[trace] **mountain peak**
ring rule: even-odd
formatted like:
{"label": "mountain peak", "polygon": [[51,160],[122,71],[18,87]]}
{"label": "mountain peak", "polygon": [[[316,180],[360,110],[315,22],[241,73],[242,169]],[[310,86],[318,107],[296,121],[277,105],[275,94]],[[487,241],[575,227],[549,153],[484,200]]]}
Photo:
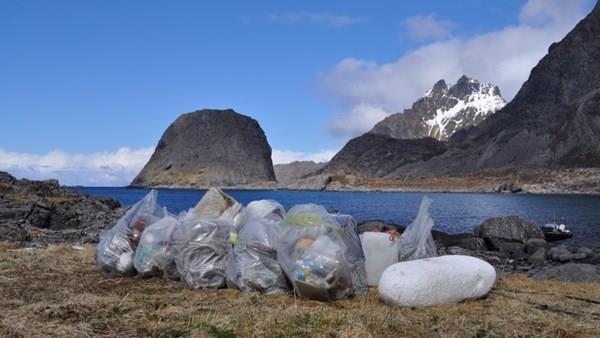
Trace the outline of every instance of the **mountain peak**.
{"label": "mountain peak", "polygon": [[395,138],[408,139],[424,137],[432,137],[445,142],[452,134],[460,129],[476,126],[489,116],[504,106],[506,102],[501,96],[498,87],[492,84],[481,82],[463,75],[458,79],[456,83],[450,86],[443,79],[436,82],[433,87],[425,96],[414,103],[411,109],[406,110],[402,113],[393,114],[377,124],[370,132],[390,136]]}

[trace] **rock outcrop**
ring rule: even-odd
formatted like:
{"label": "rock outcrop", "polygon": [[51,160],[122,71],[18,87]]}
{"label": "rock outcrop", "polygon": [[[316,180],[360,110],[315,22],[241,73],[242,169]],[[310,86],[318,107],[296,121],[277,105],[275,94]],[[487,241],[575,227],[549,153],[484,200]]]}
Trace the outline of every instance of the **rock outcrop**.
{"label": "rock outcrop", "polygon": [[250,185],[263,182],[274,183],[275,177],[271,157],[271,148],[263,131],[256,120],[238,113],[233,110],[213,110],[206,109],[181,115],[169,126],[161,138],[150,160],[133,181],[130,186],[143,187],[172,187],[203,188],[213,186],[229,186]]}
{"label": "rock outcrop", "polygon": [[398,139],[384,135],[367,133],[349,141],[332,159],[322,170],[324,172],[335,173],[340,172],[356,174],[371,177],[383,177],[400,167],[407,164],[426,160],[442,153],[446,150],[446,144],[433,138],[413,139]]}
{"label": "rock outcrop", "polygon": [[505,106],[506,102],[501,96],[499,88],[493,84],[483,83],[463,75],[454,85],[448,86],[443,79],[438,81],[426,95],[415,102],[410,109],[389,116],[374,126],[370,133],[379,134],[401,139],[410,139],[432,137],[442,141],[448,140],[456,131],[476,126],[486,118]]}
{"label": "rock outcrop", "polygon": [[323,168],[327,164],[322,162],[318,163],[313,161],[295,161],[290,163],[284,164],[278,164],[274,166],[275,175],[277,180],[279,184],[286,186],[293,184],[314,173]]}
{"label": "rock outcrop", "polygon": [[97,242],[101,231],[113,225],[123,213],[118,201],[111,198],[93,197],[63,188],[56,180],[38,181],[32,181],[24,179],[18,180],[5,172],[0,172],[0,240],[14,241],[29,244],[42,244],[68,242],[84,243],[89,242]]}

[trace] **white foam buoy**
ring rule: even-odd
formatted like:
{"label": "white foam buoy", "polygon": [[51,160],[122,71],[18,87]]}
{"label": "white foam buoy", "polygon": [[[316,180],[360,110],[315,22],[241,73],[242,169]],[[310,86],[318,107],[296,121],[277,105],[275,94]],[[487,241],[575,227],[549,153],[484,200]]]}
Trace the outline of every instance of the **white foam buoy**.
{"label": "white foam buoy", "polygon": [[400,248],[399,244],[399,240],[390,241],[390,235],[386,233],[374,232],[364,232],[360,237],[361,242],[365,256],[365,265],[367,277],[367,282],[369,286],[376,287],[382,274],[387,267],[398,262],[398,257]]}
{"label": "white foam buoy", "polygon": [[496,270],[488,263],[475,257],[458,255],[443,256],[397,263],[387,268],[383,273],[379,281],[379,293],[380,299],[389,304],[410,307],[417,307],[456,302],[467,299],[479,298],[489,293],[496,280]]}

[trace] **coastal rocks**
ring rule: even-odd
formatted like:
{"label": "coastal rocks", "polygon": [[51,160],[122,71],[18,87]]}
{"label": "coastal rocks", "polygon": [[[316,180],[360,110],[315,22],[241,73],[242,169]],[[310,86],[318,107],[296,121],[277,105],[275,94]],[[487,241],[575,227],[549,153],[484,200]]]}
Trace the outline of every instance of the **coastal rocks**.
{"label": "coastal rocks", "polygon": [[568,250],[566,246],[562,245],[560,245],[550,249],[549,254],[549,255],[553,261],[560,262],[567,262],[573,260],[576,256]]}
{"label": "coastal rocks", "polygon": [[533,272],[531,275],[535,280],[555,280],[565,282],[591,282],[596,283],[600,282],[600,267],[596,265],[576,263],[568,263],[563,265],[553,266],[547,266]]}
{"label": "coastal rocks", "polygon": [[149,187],[165,186],[170,187],[203,188],[214,186],[231,186],[252,185],[260,183],[275,185],[275,175],[271,158],[271,148],[262,129],[256,120],[238,113],[231,109],[223,110],[205,109],[181,115],[169,126],[162,136],[150,160],[132,182],[130,186]]}
{"label": "coastal rocks", "polygon": [[544,264],[546,260],[547,253],[545,248],[540,248],[532,254],[528,259],[528,262],[534,265],[535,266],[540,266]]}
{"label": "coastal rocks", "polygon": [[512,255],[524,252],[528,240],[533,239],[544,240],[544,235],[540,228],[534,224],[525,221],[518,216],[502,217],[492,218],[475,227],[474,234],[483,239],[490,250],[497,250],[506,252]]}
{"label": "coastal rocks", "polygon": [[484,261],[470,256],[450,255],[397,263],[387,268],[383,273],[379,282],[379,294],[381,299],[388,304],[409,307],[419,307],[445,303],[457,302],[462,300],[479,298],[485,296],[492,288],[496,280],[496,271],[491,265]]}
{"label": "coastal rocks", "polygon": [[118,202],[110,198],[96,198],[63,188],[56,180],[39,181],[19,180],[4,172],[0,172],[0,240],[16,241],[31,245],[65,242],[97,242],[100,232],[113,224],[123,213]]}

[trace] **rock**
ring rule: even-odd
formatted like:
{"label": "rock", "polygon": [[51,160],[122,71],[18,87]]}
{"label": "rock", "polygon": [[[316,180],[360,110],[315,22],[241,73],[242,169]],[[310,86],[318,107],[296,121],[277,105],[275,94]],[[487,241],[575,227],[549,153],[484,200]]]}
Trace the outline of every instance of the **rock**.
{"label": "rock", "polygon": [[527,240],[525,247],[525,252],[528,254],[533,254],[539,250],[541,248],[545,248],[546,250],[549,246],[548,242],[545,241],[547,240],[536,238],[531,238]]}
{"label": "rock", "polygon": [[560,245],[550,249],[549,255],[553,261],[560,262],[566,262],[574,259],[575,257],[564,245]]}
{"label": "rock", "polygon": [[114,224],[124,211],[120,207],[119,201],[109,198],[97,198],[60,187],[57,180],[33,181],[24,179],[18,180],[7,173],[0,171],[0,240],[15,241],[28,245],[42,246],[51,243],[61,243],[68,242],[73,243],[98,242],[100,232]]}
{"label": "rock", "polygon": [[447,141],[456,131],[478,125],[487,117],[494,113],[506,104],[497,86],[481,82],[462,75],[455,84],[449,87],[444,80],[438,81],[428,93],[413,104],[411,109],[407,109],[403,112],[390,115],[375,125],[369,133],[384,135],[399,139],[413,139],[427,137],[433,137],[441,141]]}
{"label": "rock", "polygon": [[591,249],[587,247],[579,247],[576,252],[578,254],[586,255],[584,256],[587,257],[593,255],[594,251]]}
{"label": "rock", "polygon": [[316,174],[316,172],[323,168],[327,163],[317,163],[313,161],[296,161],[291,163],[283,164],[278,164],[274,166],[275,175],[278,183],[285,187],[292,184],[296,183],[299,181],[312,174]]}
{"label": "rock", "polygon": [[539,280],[544,280],[548,279],[566,282],[591,282],[596,283],[600,282],[600,267],[590,264],[572,263],[568,263],[557,266],[547,266],[535,271],[531,274],[534,279]]}
{"label": "rock", "polygon": [[518,216],[509,216],[507,217],[500,217],[488,219],[481,224],[475,227],[474,232],[475,235],[482,238],[487,241],[489,239],[498,239],[503,241],[514,242],[524,244],[530,239],[544,239],[544,235],[540,228],[534,224],[525,221]]}
{"label": "rock", "polygon": [[492,288],[496,279],[496,271],[491,265],[484,261],[473,257],[456,255],[451,255],[398,263],[387,268],[382,275],[379,284],[379,295],[382,300],[389,304],[408,307],[417,307],[456,302],[467,299],[484,297]]}
{"label": "rock", "polygon": [[542,247],[539,248],[539,249],[528,258],[528,261],[535,266],[540,266],[544,264],[546,259],[546,249]]}
{"label": "rock", "polygon": [[264,133],[257,121],[249,117],[239,114],[232,110],[213,110],[205,109],[182,115],[169,126],[161,138],[150,160],[133,181],[131,186],[159,186],[197,188],[204,188],[212,186],[231,186],[255,184],[259,182],[275,183],[275,176],[271,158],[271,149]]}

